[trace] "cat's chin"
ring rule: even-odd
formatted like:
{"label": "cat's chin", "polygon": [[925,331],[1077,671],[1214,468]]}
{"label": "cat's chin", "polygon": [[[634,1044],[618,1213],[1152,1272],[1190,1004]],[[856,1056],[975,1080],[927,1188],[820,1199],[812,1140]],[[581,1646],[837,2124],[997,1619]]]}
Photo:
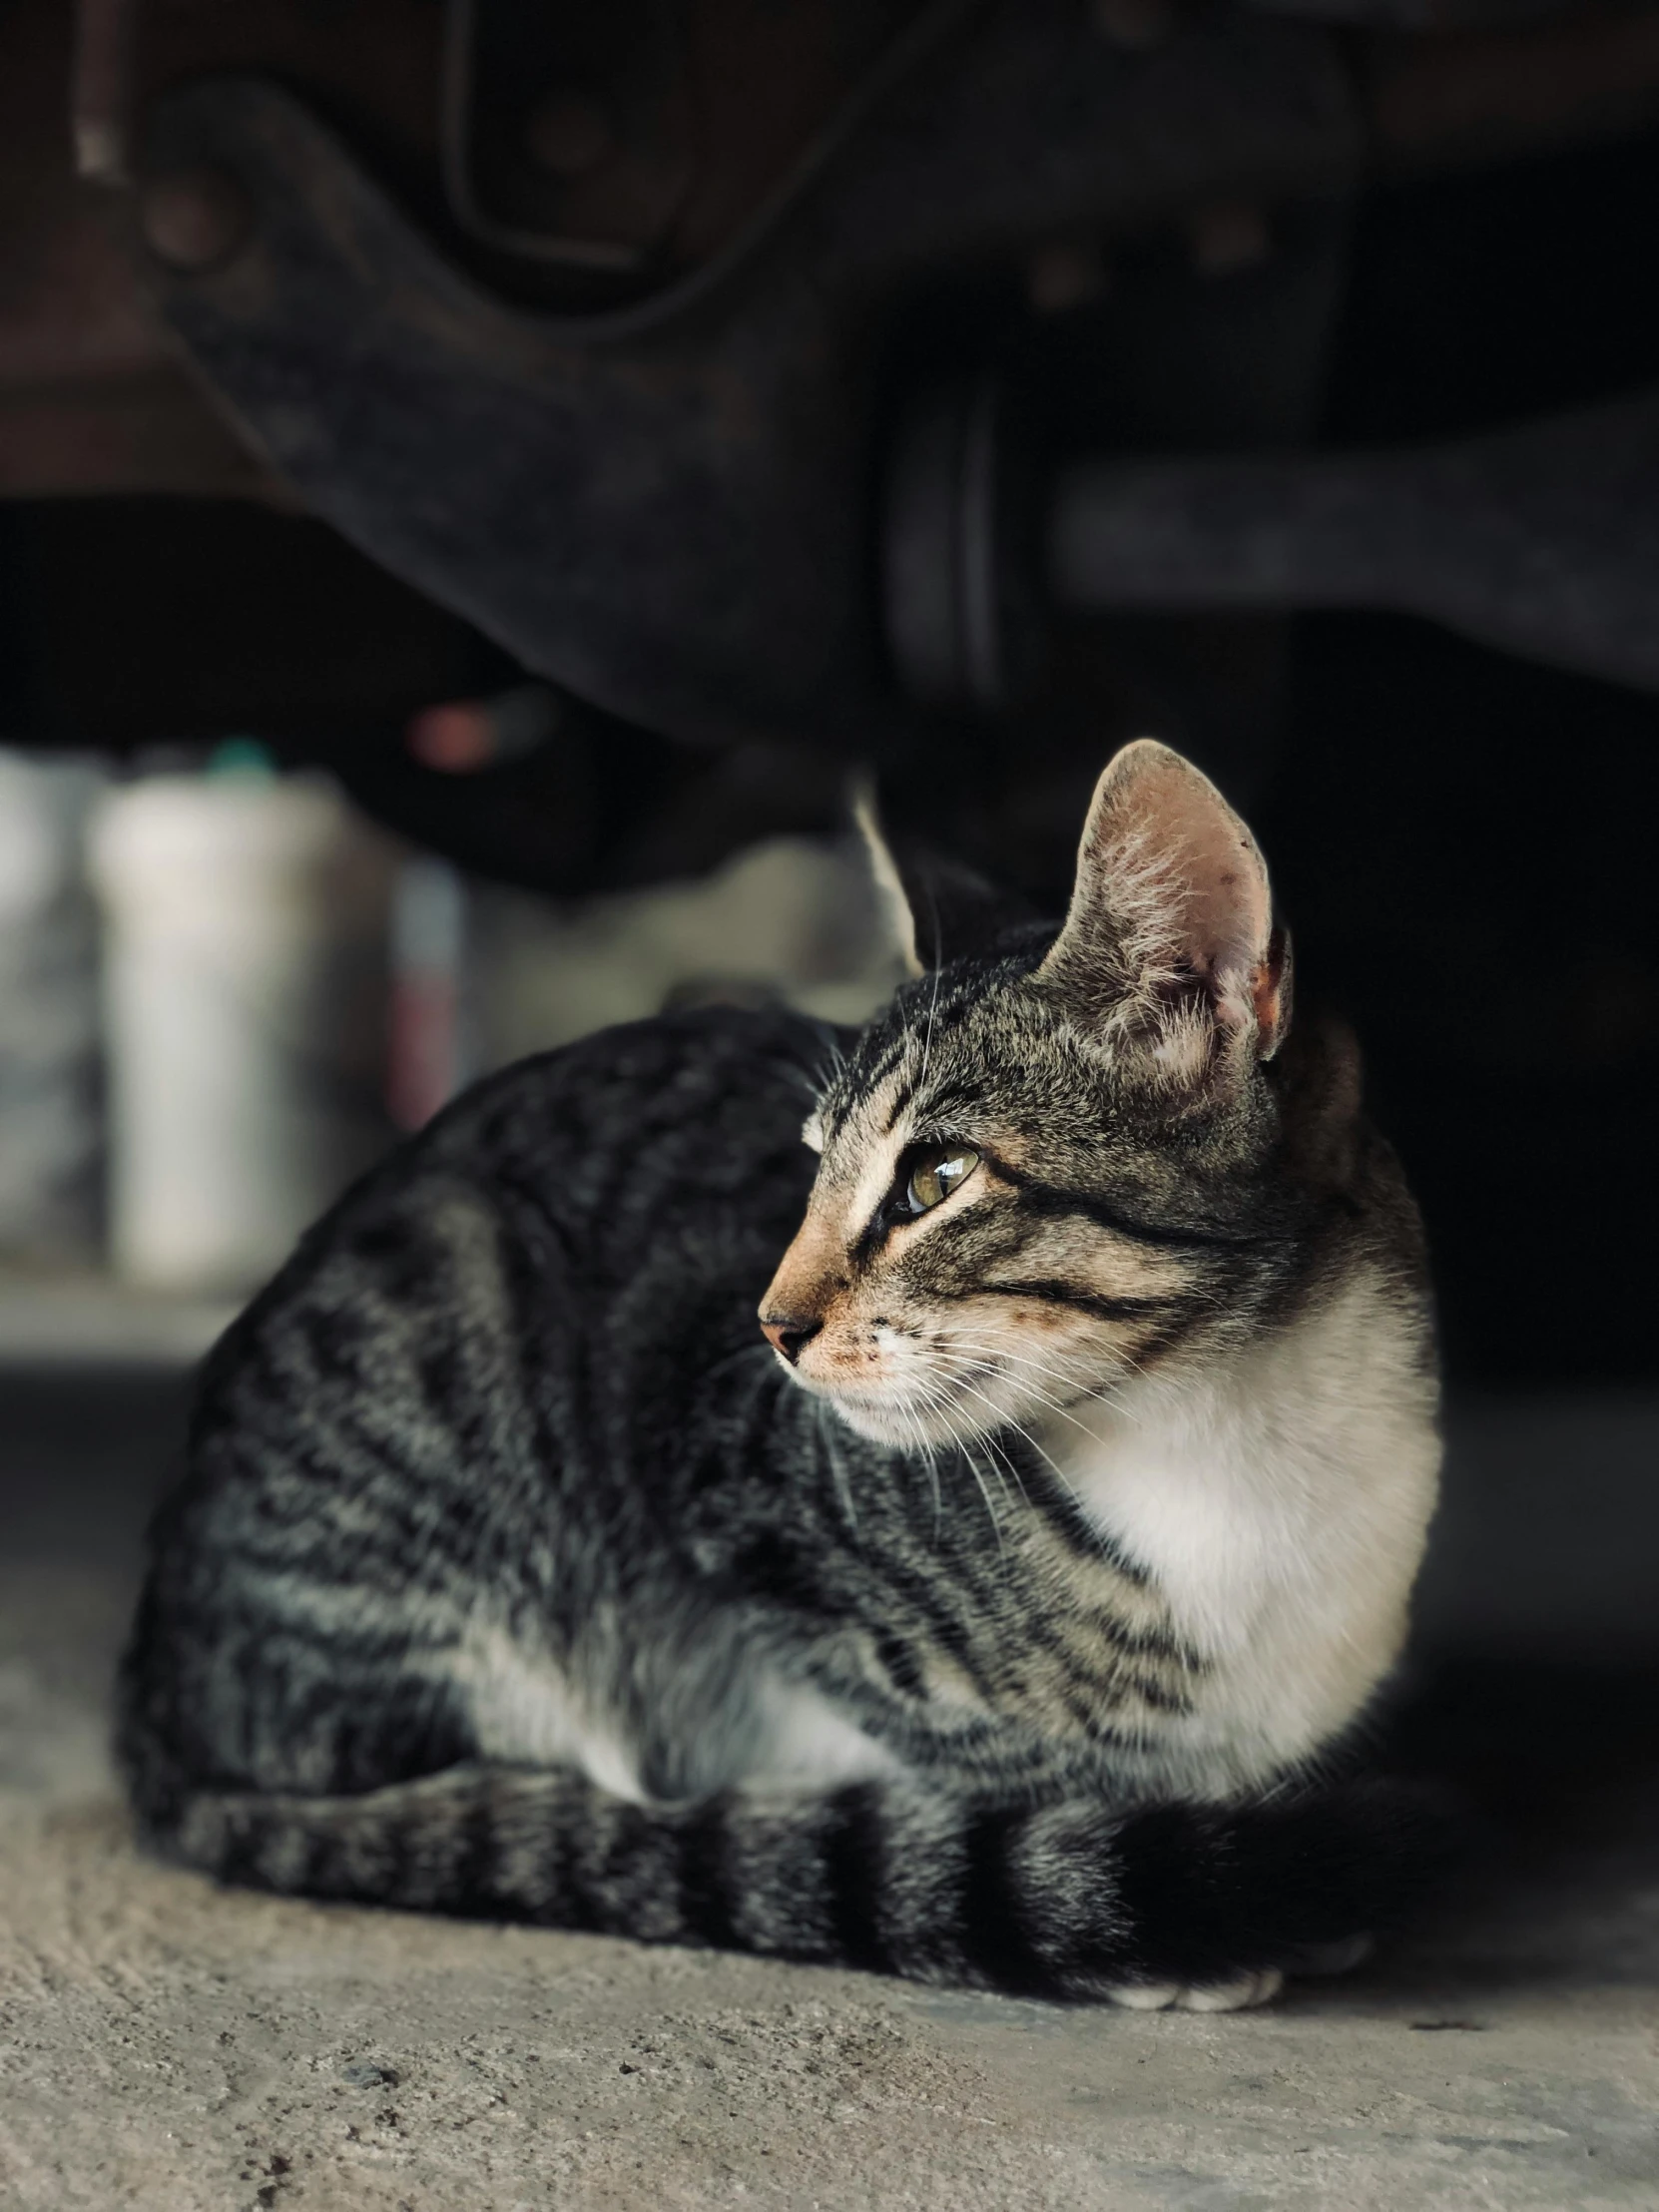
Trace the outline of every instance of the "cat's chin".
{"label": "cat's chin", "polygon": [[916,1426],[900,1408],[883,1406],[872,1400],[854,1402],[835,1397],[824,1400],[842,1423],[864,1439],[884,1444],[917,1446]]}
{"label": "cat's chin", "polygon": [[867,1440],[914,1450],[946,1445],[951,1440],[931,1409],[905,1400],[896,1394],[890,1397],[827,1389],[816,1385],[806,1385],[846,1427]]}

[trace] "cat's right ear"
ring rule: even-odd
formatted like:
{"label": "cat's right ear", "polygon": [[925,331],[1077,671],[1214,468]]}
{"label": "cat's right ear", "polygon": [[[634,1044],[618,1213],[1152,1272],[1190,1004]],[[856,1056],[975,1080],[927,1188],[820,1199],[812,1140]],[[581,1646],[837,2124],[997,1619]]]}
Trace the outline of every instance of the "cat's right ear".
{"label": "cat's right ear", "polygon": [[972,868],[910,843],[889,841],[882,827],[873,789],[866,776],[853,785],[851,815],[863,843],[889,935],[905,975],[912,979],[951,959],[986,951],[1007,928],[1030,918],[1030,909],[1020,900],[992,885]]}

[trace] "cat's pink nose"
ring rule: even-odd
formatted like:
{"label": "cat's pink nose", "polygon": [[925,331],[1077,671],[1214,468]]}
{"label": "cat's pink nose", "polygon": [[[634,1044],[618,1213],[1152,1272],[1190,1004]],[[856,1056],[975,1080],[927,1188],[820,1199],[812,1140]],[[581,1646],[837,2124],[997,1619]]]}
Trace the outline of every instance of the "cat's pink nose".
{"label": "cat's pink nose", "polygon": [[815,1318],[805,1319],[789,1316],[763,1316],[760,1321],[763,1333],[774,1347],[792,1366],[797,1363],[801,1351],[822,1329],[822,1320]]}

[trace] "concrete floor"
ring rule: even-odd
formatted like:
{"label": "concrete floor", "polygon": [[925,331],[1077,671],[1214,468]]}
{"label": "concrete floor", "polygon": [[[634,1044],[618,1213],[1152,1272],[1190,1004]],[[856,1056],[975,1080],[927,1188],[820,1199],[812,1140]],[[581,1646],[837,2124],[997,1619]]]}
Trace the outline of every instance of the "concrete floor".
{"label": "concrete floor", "polygon": [[1471,1406],[1455,1427],[1454,1481],[1423,1603],[1423,1656],[1392,1730],[1401,1760],[1462,1779],[1490,1825],[1470,1878],[1413,1939],[1345,1983],[1299,1987],[1274,2011],[1227,2017],[1062,2011],[725,1957],[227,1895],[134,1854],[102,1745],[107,1674],[124,1624],[147,1491],[176,1438],[181,1386],[169,1373],[0,1375],[0,2206],[230,2212],[257,2207],[492,2212],[544,2206],[1071,2208],[1495,2208],[1659,2207],[1659,1495],[1652,1481],[1659,1410],[1647,1402]]}

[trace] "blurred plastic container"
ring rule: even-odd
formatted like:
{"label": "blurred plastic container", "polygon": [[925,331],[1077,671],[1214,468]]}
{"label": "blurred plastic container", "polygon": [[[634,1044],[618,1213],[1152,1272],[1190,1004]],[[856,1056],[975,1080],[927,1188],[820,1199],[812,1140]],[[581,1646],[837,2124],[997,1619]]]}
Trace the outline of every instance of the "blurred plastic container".
{"label": "blurred plastic container", "polygon": [[100,771],[80,762],[40,761],[6,751],[0,754],[0,1255],[36,1260],[84,1262],[94,1254],[100,1237],[101,1121],[99,1093],[100,1029],[97,914],[83,866],[83,830],[102,783]]}
{"label": "blurred plastic container", "polygon": [[463,1086],[471,1071],[466,1015],[467,887],[459,871],[441,858],[418,853],[405,858],[396,875],[390,930],[390,1007],[386,1093],[391,1118],[402,1131],[418,1130]]}
{"label": "blurred plastic container", "polygon": [[279,1265],[299,1233],[384,1142],[381,1093],[389,853],[327,784],[264,774],[238,753],[231,773],[152,777],[111,793],[93,824],[91,864],[106,912],[105,995],[109,1079],[111,1252],[117,1271],[140,1285],[179,1292],[247,1289]]}

